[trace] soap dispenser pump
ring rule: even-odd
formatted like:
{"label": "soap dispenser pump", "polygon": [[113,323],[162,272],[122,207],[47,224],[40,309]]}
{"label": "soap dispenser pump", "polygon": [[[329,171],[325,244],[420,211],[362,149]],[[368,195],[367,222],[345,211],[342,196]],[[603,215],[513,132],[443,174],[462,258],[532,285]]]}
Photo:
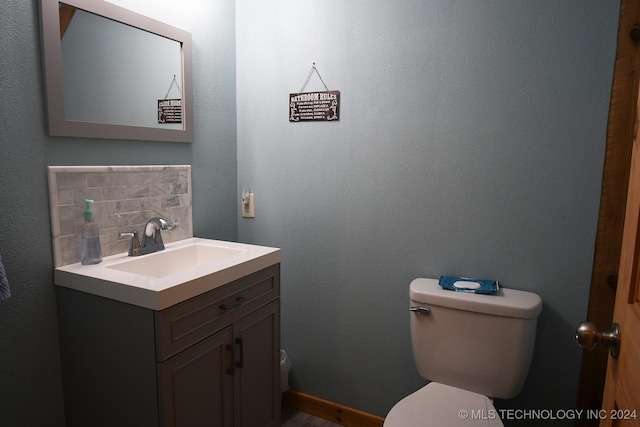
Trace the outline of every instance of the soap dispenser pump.
{"label": "soap dispenser pump", "polygon": [[98,226],[94,219],[94,213],[90,206],[94,201],[89,199],[85,199],[85,203],[86,207],[84,213],[84,222],[82,226],[81,249],[81,264],[85,265],[92,264],[97,264],[102,262],[102,254]]}

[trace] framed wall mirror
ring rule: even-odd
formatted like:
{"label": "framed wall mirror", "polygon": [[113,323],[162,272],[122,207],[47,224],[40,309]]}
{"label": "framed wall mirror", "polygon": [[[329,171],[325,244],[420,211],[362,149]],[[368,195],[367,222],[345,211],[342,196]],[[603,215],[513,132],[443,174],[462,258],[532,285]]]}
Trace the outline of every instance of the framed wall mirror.
{"label": "framed wall mirror", "polygon": [[40,0],[40,18],[47,127],[49,135],[79,137],[160,141],[193,142],[192,49],[190,33],[105,1],[85,0]]}

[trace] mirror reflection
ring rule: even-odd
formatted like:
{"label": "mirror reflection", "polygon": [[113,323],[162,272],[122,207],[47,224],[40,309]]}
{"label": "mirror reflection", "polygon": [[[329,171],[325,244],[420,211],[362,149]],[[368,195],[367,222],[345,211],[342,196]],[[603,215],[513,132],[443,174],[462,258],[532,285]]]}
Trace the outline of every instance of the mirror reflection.
{"label": "mirror reflection", "polygon": [[86,0],[65,0],[63,4],[56,0],[40,0],[41,35],[48,134],[54,136],[63,136],[159,141],[193,142],[193,102],[192,97],[191,34],[185,31],[104,1]]}
{"label": "mirror reflection", "polygon": [[62,3],[60,7],[64,111],[65,120],[108,123],[122,125],[182,129],[181,111],[176,115],[177,119],[168,121],[158,110],[158,101],[172,99],[174,103],[161,103],[161,108],[165,105],[177,104],[181,101],[182,59],[180,43]]}

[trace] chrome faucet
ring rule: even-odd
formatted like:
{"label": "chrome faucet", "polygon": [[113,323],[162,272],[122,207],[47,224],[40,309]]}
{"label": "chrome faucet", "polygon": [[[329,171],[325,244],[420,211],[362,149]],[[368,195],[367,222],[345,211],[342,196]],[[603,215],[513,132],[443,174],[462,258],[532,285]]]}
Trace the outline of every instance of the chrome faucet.
{"label": "chrome faucet", "polygon": [[137,231],[125,232],[119,233],[119,237],[130,236],[131,238],[128,256],[138,256],[155,252],[161,251],[165,249],[161,233],[162,230],[168,230],[172,228],[168,222],[168,221],[160,217],[155,217],[148,220],[144,227],[144,231],[141,243],[139,239]]}

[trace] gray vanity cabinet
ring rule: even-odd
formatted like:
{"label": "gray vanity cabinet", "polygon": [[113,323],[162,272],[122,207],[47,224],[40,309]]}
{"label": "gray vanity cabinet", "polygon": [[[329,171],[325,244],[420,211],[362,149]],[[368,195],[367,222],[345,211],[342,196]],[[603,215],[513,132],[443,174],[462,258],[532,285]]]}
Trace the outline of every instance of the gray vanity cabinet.
{"label": "gray vanity cabinet", "polygon": [[163,310],[156,311],[57,286],[58,311],[67,426],[211,426],[274,427],[280,424],[280,385],[279,381],[280,321],[279,292],[280,268],[277,264]]}
{"label": "gray vanity cabinet", "polygon": [[229,327],[158,365],[159,393],[161,427],[172,427],[206,425],[211,426],[279,426],[279,341],[275,332],[279,325],[279,301],[274,301],[242,318]]}
{"label": "gray vanity cabinet", "polygon": [[232,376],[225,372],[225,356],[227,347],[232,340],[232,329],[229,327],[186,350],[158,366],[159,392],[159,405],[161,426],[195,426],[199,425],[228,426],[233,426],[233,385]]}

